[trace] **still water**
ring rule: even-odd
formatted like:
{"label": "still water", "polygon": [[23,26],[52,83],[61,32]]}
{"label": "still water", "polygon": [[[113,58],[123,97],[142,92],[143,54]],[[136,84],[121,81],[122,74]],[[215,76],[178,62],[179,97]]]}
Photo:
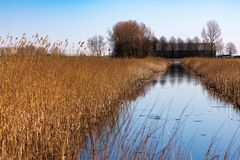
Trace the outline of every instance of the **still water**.
{"label": "still water", "polygon": [[[143,93],[133,100],[128,101],[126,104],[121,106],[118,115],[116,115],[114,124],[106,125],[96,132],[92,132],[90,137],[86,145],[86,149],[81,152],[80,159],[87,159],[91,157],[90,148],[94,146],[94,154],[98,155],[96,159],[105,159],[107,154],[108,159],[119,159],[123,158],[130,159],[158,159],[164,153],[166,158],[173,159],[181,159],[180,155],[184,159],[204,159],[207,155],[209,159],[214,158],[218,158],[222,159],[226,150],[235,157],[228,157],[236,160],[239,155],[234,151],[239,151],[240,141],[238,129],[240,125],[240,118],[238,110],[232,105],[225,102],[206,89],[199,79],[187,70],[177,61],[173,61],[173,65],[169,67],[164,75],[156,78],[146,87]],[[210,154],[206,153],[210,147]]]}

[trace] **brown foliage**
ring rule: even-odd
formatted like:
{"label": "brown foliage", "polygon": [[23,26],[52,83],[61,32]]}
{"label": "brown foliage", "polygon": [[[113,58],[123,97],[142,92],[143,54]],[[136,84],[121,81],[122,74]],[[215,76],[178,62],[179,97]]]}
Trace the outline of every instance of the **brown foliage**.
{"label": "brown foliage", "polygon": [[23,56],[6,56],[0,58],[0,127],[0,159],[59,159],[65,157],[68,159],[76,159],[83,141],[89,130],[101,121],[105,117],[116,110],[119,102],[125,98],[125,94],[134,90],[134,84],[138,81],[147,78],[152,75],[154,71],[164,71],[167,66],[167,62],[158,59],[128,60],[122,60],[106,58],[77,57],[43,56],[21,55]]}
{"label": "brown foliage", "polygon": [[151,31],[145,24],[141,23],[141,24],[135,21],[130,20],[128,21],[119,22],[113,26],[112,31],[109,32],[110,39],[109,39],[113,48],[113,52],[114,56],[119,57],[144,57],[152,53],[155,44],[152,43],[153,38],[154,39]]}
{"label": "brown foliage", "polygon": [[217,59],[197,58],[193,58],[191,59],[184,59],[183,62],[185,65],[193,69],[197,74],[201,76],[204,81],[209,88],[214,90],[215,91],[221,96],[235,104],[235,105],[240,106],[240,69],[239,71],[240,65],[240,59]]}

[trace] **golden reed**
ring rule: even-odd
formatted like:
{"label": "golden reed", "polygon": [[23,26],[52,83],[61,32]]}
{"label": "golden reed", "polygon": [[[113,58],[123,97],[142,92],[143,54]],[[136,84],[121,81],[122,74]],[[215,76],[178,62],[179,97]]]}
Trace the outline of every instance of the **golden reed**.
{"label": "golden reed", "polygon": [[86,57],[82,56],[78,57],[54,56],[36,55],[22,55],[10,55],[0,57],[0,159],[59,159],[66,156],[70,159],[76,159],[79,153],[77,145],[80,147],[90,128],[99,123],[105,117],[109,115],[124,97],[126,93],[134,89],[134,84],[138,81],[149,78],[156,72],[163,72],[167,67],[169,61],[151,58],[141,59],[114,59],[108,58]]}
{"label": "golden reed", "polygon": [[186,59],[182,60],[183,63],[188,67],[189,67],[195,71],[198,75],[202,77],[202,79],[208,87],[216,92],[222,97],[231,102],[237,106],[240,106],[240,59],[230,58],[189,58],[191,59]]}

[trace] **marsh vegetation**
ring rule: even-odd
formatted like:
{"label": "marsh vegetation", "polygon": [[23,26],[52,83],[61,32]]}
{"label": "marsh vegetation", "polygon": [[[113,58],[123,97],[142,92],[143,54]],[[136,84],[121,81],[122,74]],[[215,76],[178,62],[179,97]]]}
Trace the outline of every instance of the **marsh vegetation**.
{"label": "marsh vegetation", "polygon": [[168,62],[160,59],[146,59],[138,60],[134,59],[133,60],[104,58],[48,56],[16,55],[14,56],[5,56],[0,58],[0,90],[1,94],[0,99],[0,153],[2,159],[40,159],[59,158],[65,155],[71,156],[73,158],[78,154],[77,150],[88,133],[89,129],[100,123],[103,118],[108,116],[112,112],[116,111],[118,104],[134,91],[144,80],[149,78],[156,72],[163,72],[166,68]]}
{"label": "marsh vegetation", "polygon": [[228,59],[220,58],[211,59],[205,58],[194,58],[190,59],[186,59],[182,60],[183,64],[192,69],[205,83],[208,88],[214,91],[220,96],[233,103],[237,106],[240,106],[240,59],[235,58],[237,59],[232,58]]}

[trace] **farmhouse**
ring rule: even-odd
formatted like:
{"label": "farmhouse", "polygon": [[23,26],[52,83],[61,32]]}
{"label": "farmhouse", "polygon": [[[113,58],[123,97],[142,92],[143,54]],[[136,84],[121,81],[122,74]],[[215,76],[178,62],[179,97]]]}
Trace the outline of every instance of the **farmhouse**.
{"label": "farmhouse", "polygon": [[164,57],[169,58],[175,58],[194,57],[214,57],[216,56],[216,52],[215,45],[211,47],[211,44],[207,43],[157,43],[156,48],[156,56]]}

